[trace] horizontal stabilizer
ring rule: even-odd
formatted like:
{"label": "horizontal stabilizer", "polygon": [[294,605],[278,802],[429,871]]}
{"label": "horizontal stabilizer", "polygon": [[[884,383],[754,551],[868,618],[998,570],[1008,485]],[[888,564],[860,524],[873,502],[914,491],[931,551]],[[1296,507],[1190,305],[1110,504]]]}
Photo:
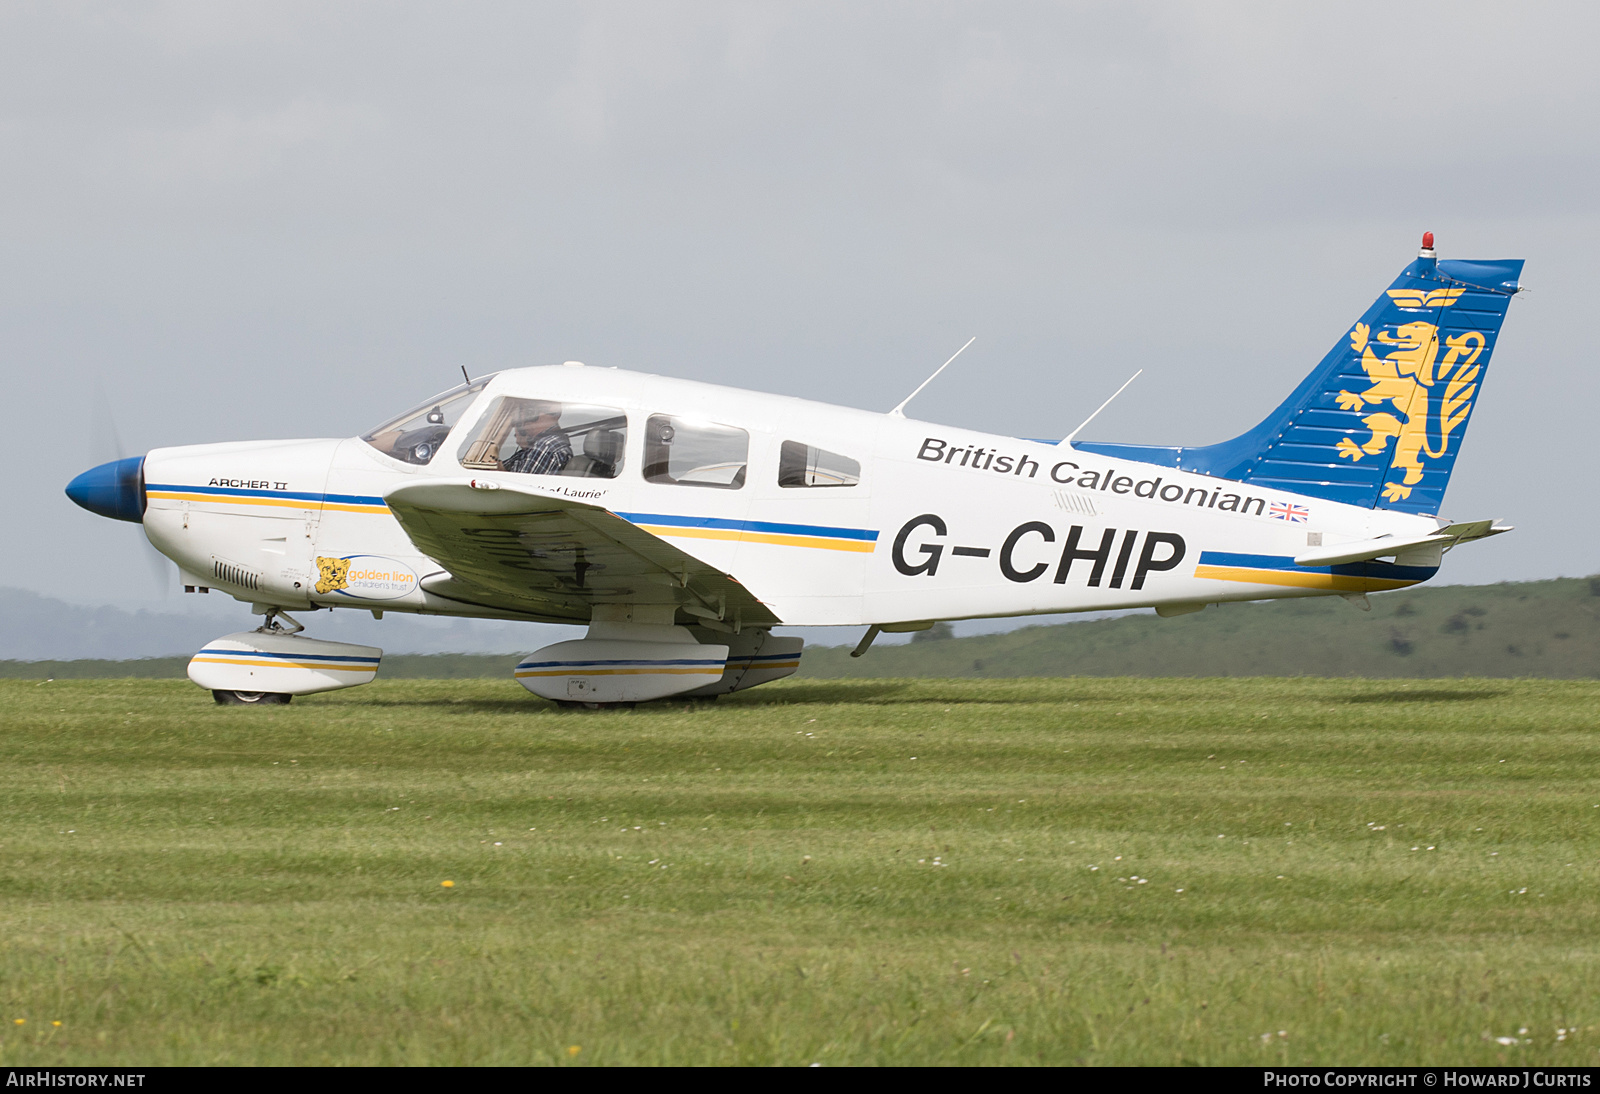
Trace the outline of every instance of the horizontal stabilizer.
{"label": "horizontal stabilizer", "polygon": [[1439,534],[1449,536],[1458,543],[1497,535],[1514,530],[1514,526],[1500,524],[1494,519],[1451,524],[1440,530]]}
{"label": "horizontal stabilizer", "polygon": [[1446,548],[1467,541],[1484,538],[1512,530],[1510,526],[1496,525],[1493,519],[1449,525],[1430,534],[1408,537],[1381,536],[1376,538],[1317,548],[1295,556],[1294,561],[1296,566],[1335,566],[1393,556],[1412,549],[1436,545]]}
{"label": "horizontal stabilizer", "polygon": [[1388,536],[1319,548],[1295,556],[1294,562],[1298,566],[1331,566],[1371,560],[1392,555],[1413,548],[1450,542],[1449,537],[1437,534],[1424,536],[1400,538]]}

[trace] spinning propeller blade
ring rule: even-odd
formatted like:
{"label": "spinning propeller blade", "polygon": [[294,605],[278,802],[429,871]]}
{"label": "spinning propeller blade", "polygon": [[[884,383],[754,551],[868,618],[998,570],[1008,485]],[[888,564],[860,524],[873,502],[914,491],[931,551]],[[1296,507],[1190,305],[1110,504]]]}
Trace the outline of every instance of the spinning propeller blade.
{"label": "spinning propeller blade", "polygon": [[[124,459],[126,454],[110,403],[103,382],[96,380],[91,405],[91,422],[90,455],[98,465]],[[173,567],[170,561],[155,548],[144,535],[141,527],[139,537],[144,549],[144,556],[152,578],[163,600],[169,595],[173,584]]]}

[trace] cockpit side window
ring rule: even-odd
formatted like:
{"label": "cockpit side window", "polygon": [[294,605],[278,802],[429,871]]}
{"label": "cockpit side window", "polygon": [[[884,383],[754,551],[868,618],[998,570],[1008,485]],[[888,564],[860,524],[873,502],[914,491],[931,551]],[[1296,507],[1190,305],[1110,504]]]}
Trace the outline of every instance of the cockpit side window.
{"label": "cockpit side window", "polygon": [[492,377],[487,376],[468,384],[460,385],[448,391],[363,435],[361,439],[384,454],[408,463],[426,465],[436,455],[451,430]]}
{"label": "cockpit side window", "polygon": [[651,415],[646,424],[644,477],[648,482],[726,489],[740,489],[744,484],[747,471],[749,439],[746,430],[684,417]]}
{"label": "cockpit side window", "polygon": [[848,487],[860,484],[860,463],[854,459],[795,441],[784,441],[781,447],[778,476],[778,486],[786,488],[826,487]]}
{"label": "cockpit side window", "polygon": [[582,478],[615,478],[621,470],[626,442],[627,419],[622,409],[548,400],[504,396],[494,401],[458,452],[463,468]]}

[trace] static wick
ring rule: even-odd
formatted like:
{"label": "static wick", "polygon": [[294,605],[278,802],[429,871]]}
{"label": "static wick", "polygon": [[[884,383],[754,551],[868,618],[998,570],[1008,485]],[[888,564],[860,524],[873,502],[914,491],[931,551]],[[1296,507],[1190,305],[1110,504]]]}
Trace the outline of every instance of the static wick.
{"label": "static wick", "polygon": [[967,348],[975,341],[975,335],[942,365],[898,405],[889,412],[890,416],[903,418],[905,416],[903,412],[905,407],[934,379]]}
{"label": "static wick", "polygon": [[1075,429],[1058,444],[1063,445],[1069,445],[1075,437],[1124,391],[1144,371],[1140,369],[1133,374],[1120,388]]}

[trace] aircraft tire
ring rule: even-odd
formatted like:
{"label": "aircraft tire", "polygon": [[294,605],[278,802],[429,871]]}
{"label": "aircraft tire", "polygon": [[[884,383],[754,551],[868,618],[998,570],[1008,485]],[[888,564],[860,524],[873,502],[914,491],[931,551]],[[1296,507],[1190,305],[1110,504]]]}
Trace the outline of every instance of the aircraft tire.
{"label": "aircraft tire", "polygon": [[219,705],[231,706],[236,705],[252,706],[261,705],[287,705],[292,700],[292,695],[285,693],[257,692],[246,692],[230,690],[213,690],[214,701]]}

